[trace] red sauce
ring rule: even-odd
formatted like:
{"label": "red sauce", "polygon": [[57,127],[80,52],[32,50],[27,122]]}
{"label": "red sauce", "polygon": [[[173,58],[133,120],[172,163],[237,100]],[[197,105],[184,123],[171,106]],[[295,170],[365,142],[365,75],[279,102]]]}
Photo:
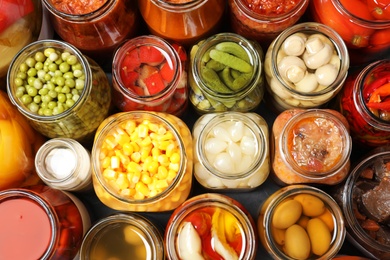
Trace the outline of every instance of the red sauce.
{"label": "red sauce", "polygon": [[275,15],[282,15],[294,9],[301,0],[245,0],[245,2],[249,9],[259,14],[272,16]]}
{"label": "red sauce", "polygon": [[68,14],[77,15],[89,13],[94,11],[98,9],[106,3],[106,0],[56,0],[52,0],[52,4],[57,10]]}
{"label": "red sauce", "polygon": [[31,200],[23,198],[18,199],[12,199],[6,200],[0,203],[0,230],[0,259],[40,259],[48,247],[51,236],[51,227],[49,218],[43,208]]}

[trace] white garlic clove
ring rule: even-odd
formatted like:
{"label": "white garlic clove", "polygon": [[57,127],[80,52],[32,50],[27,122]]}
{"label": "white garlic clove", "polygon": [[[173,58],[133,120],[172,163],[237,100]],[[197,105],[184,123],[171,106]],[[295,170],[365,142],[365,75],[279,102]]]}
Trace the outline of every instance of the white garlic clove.
{"label": "white garlic clove", "polygon": [[205,149],[206,153],[217,154],[225,150],[227,146],[227,142],[215,137],[216,138],[210,138],[205,141]]}
{"label": "white garlic clove", "polygon": [[298,56],[302,55],[305,50],[305,43],[307,39],[307,37],[302,33],[296,33],[292,35],[291,35],[284,40],[282,48],[286,55]]}
{"label": "white garlic clove", "polygon": [[187,260],[204,260],[203,256],[201,254],[202,249],[200,236],[199,236],[197,232],[193,226],[190,222],[184,222],[183,226],[178,234],[177,240],[179,255],[180,259]]}
{"label": "white garlic clove", "polygon": [[223,173],[235,172],[234,161],[233,163],[232,159],[228,153],[224,152],[219,154],[215,157],[215,159],[213,165],[217,170]]}
{"label": "white garlic clove", "polygon": [[331,64],[327,64],[320,67],[315,71],[315,75],[318,83],[324,86],[329,86],[334,82],[337,77],[338,73],[338,69],[333,65]]}

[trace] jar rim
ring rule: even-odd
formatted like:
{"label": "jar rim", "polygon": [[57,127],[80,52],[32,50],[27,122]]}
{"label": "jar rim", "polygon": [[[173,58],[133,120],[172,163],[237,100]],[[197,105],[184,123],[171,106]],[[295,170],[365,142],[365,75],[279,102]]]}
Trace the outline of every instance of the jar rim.
{"label": "jar rim", "polygon": [[173,1],[167,0],[151,0],[152,3],[162,9],[166,11],[174,13],[189,12],[195,9],[199,8],[207,2],[207,0],[189,0],[177,3]]}

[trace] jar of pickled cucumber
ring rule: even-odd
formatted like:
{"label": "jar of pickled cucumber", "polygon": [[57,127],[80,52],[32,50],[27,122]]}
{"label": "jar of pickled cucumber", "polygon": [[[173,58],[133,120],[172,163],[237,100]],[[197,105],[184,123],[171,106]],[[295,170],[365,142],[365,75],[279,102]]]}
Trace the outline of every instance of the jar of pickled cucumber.
{"label": "jar of pickled cucumber", "polygon": [[189,83],[190,87],[190,101],[196,111],[200,114],[215,112],[229,111],[248,112],[253,110],[259,105],[262,100],[264,92],[263,59],[263,51],[258,43],[250,41],[239,35],[231,33],[220,33],[203,40],[192,46],[190,53]]}
{"label": "jar of pickled cucumber", "polygon": [[80,250],[80,259],[110,259],[133,260],[164,260],[165,258],[163,239],[160,229],[150,220],[138,214],[132,213],[116,213],[97,221],[88,231],[85,235]]}
{"label": "jar of pickled cucumber", "polygon": [[89,142],[100,123],[106,118],[109,113],[111,102],[111,90],[108,79],[102,68],[92,60],[83,55],[79,50],[69,43],[56,40],[42,40],[31,43],[21,50],[14,58],[9,68],[7,79],[7,90],[11,101],[26,118],[37,131],[50,138],[62,137],[75,139],[80,142]]}
{"label": "jar of pickled cucumber", "polygon": [[245,113],[230,111],[229,112],[205,114],[196,121],[193,128],[194,156],[194,174],[198,182],[203,186],[210,189],[223,190],[230,189],[243,191],[256,188],[260,185],[267,179],[270,169],[268,125],[264,119],[259,115],[255,113]]}
{"label": "jar of pickled cucumber", "polygon": [[192,184],[193,162],[193,148],[191,132],[185,123],[177,117],[168,113],[141,111],[131,111],[113,114],[104,121],[97,130],[91,154],[93,172],[92,177],[94,189],[98,198],[107,206],[113,209],[126,211],[151,212],[169,211],[179,206],[189,195]]}
{"label": "jar of pickled cucumber", "polygon": [[336,95],[341,89],[346,79],[349,67],[349,57],[347,48],[343,40],[334,30],[327,26],[316,23],[309,22],[297,24],[283,31],[270,45],[265,56],[264,68],[266,81],[266,96],[265,101],[278,113],[287,109],[300,108],[315,108],[322,107]]}
{"label": "jar of pickled cucumber", "polygon": [[291,185],[282,188],[270,195],[262,204],[257,221],[257,226],[261,243],[272,258],[277,259],[333,259],[337,254],[341,248],[345,239],[346,233],[343,215],[341,209],[333,198],[327,193],[317,188],[307,185]]}
{"label": "jar of pickled cucumber", "polygon": [[172,260],[187,259],[234,259],[251,260],[255,259],[258,246],[258,238],[253,219],[245,208],[237,201],[227,196],[215,193],[207,193],[193,197],[185,202],[173,212],[166,227],[164,239],[167,258]]}

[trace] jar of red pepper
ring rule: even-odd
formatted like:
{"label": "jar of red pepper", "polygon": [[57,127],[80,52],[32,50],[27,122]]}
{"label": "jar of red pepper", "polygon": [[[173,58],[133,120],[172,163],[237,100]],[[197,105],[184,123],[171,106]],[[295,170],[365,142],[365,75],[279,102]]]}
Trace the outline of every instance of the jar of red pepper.
{"label": "jar of red pepper", "polygon": [[390,144],[390,60],[386,59],[371,63],[363,69],[348,76],[342,92],[340,92],[339,105],[340,110],[348,120],[351,128],[351,135],[354,141],[365,146],[378,146]]}
{"label": "jar of red pepper", "polygon": [[114,95],[113,101],[117,108],[123,111],[143,110],[161,112],[165,112],[176,115],[181,115],[187,106],[188,89],[187,84],[187,57],[185,49],[181,45],[174,43],[171,44],[157,36],[150,35],[146,36],[140,36],[127,41],[118,48],[114,55],[112,68]]}

